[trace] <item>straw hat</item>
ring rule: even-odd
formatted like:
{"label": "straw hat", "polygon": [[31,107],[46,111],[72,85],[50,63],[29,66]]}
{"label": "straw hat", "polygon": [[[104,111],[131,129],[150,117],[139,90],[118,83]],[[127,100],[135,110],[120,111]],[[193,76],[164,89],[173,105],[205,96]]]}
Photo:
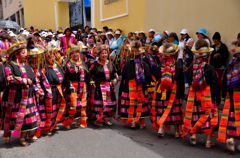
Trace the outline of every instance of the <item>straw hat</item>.
{"label": "straw hat", "polygon": [[7,51],[7,52],[9,55],[16,52],[21,49],[26,49],[26,42],[25,41],[21,41],[21,42],[14,43]]}
{"label": "straw hat", "polygon": [[211,53],[214,49],[208,46],[208,43],[204,40],[199,40],[194,44],[196,45],[192,48],[192,52],[194,53],[201,54],[207,53]]}
{"label": "straw hat", "polygon": [[179,48],[178,45],[168,43],[163,45],[159,48],[159,53],[161,54],[171,56],[169,55],[174,55],[178,52]]}

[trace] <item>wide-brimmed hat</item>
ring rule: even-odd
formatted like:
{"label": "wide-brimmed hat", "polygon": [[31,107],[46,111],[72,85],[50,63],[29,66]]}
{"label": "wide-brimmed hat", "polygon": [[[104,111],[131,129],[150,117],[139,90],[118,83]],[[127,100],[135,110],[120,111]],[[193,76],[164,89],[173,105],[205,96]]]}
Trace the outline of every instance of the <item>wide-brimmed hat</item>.
{"label": "wide-brimmed hat", "polygon": [[179,48],[178,45],[173,44],[169,43],[167,43],[163,45],[159,48],[159,53],[164,55],[171,56],[169,55],[174,55],[178,52]]}
{"label": "wide-brimmed hat", "polygon": [[26,42],[25,41],[21,41],[21,42],[14,43],[7,51],[7,52],[9,55],[14,53],[21,49],[26,49]]}
{"label": "wide-brimmed hat", "polygon": [[112,32],[107,32],[106,35],[110,35],[114,36]]}
{"label": "wide-brimmed hat", "polygon": [[79,54],[81,49],[80,46],[72,44],[71,43],[69,48],[68,48],[66,52],[67,56],[68,56],[72,55],[70,54],[74,52],[79,52]]}
{"label": "wide-brimmed hat", "polygon": [[32,56],[37,55],[44,53],[46,51],[43,49],[38,47],[34,47],[34,48],[29,50],[28,53],[28,55],[34,55]]}
{"label": "wide-brimmed hat", "polygon": [[211,53],[214,49],[208,46],[208,43],[204,40],[198,40],[195,44],[193,48],[192,49],[193,54],[194,53],[201,54],[207,53]]}

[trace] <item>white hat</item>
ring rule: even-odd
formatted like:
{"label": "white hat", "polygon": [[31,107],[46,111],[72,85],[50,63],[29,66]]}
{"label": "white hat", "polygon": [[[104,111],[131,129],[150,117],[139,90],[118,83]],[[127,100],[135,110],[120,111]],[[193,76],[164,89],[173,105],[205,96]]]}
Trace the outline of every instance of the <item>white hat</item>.
{"label": "white hat", "polygon": [[115,33],[116,34],[120,35],[122,33],[118,30],[116,30]]}
{"label": "white hat", "polygon": [[106,35],[112,35],[113,37],[113,33],[111,32],[107,32]]}
{"label": "white hat", "polygon": [[149,32],[155,32],[153,33],[157,32],[153,29],[149,29],[148,33]]}
{"label": "white hat", "polygon": [[135,34],[139,34],[140,32],[139,31],[135,31]]}
{"label": "white hat", "polygon": [[188,34],[188,30],[184,28],[180,31],[180,34]]}
{"label": "white hat", "polygon": [[59,35],[58,33],[58,38],[60,38],[64,36],[64,34],[60,33]]}
{"label": "white hat", "polygon": [[9,31],[8,33],[10,37],[16,37],[16,33],[15,35],[12,31]]}
{"label": "white hat", "polygon": [[40,33],[40,36],[43,37],[47,37],[48,35],[48,33],[44,31]]}
{"label": "white hat", "polygon": [[26,30],[25,29],[22,33],[22,35],[26,35],[27,36],[31,34]]}
{"label": "white hat", "polygon": [[53,33],[52,32],[48,32],[47,36],[53,36]]}
{"label": "white hat", "polygon": [[164,33],[167,34],[168,37],[170,35],[169,31],[165,30]]}

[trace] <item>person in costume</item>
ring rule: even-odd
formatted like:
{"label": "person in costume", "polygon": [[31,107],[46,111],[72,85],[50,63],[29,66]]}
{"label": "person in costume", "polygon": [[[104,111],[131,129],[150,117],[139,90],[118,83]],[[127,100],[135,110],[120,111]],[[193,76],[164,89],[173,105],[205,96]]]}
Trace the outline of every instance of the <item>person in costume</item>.
{"label": "person in costume", "polygon": [[5,112],[5,110],[2,106],[2,95],[4,90],[6,86],[5,72],[4,68],[5,70],[4,62],[3,64],[2,60],[0,56],[0,130],[4,129],[3,128],[3,120]]}
{"label": "person in costume", "polygon": [[45,80],[43,80],[45,95],[45,102],[46,118],[45,125],[41,130],[41,131],[50,135],[53,133],[54,129],[57,129],[57,124],[61,121],[63,120],[63,115],[65,111],[66,107],[66,102],[64,97],[63,90],[64,73],[62,68],[54,61],[54,57],[49,53],[51,52],[44,53],[45,57],[45,71],[43,75],[45,76],[48,82],[48,84],[44,84]]}
{"label": "person in costume", "polygon": [[195,44],[194,48],[192,50],[194,54],[194,58],[192,71],[192,77],[190,77],[192,80],[192,84],[191,84],[188,96],[185,113],[182,136],[183,138],[190,134],[190,143],[195,146],[197,142],[197,134],[202,133],[206,134],[206,148],[211,148],[212,143],[211,142],[211,136],[213,132],[213,128],[218,125],[218,115],[217,106],[220,102],[220,98],[217,97],[218,86],[219,87],[216,73],[213,67],[208,64],[208,58],[210,53],[214,50],[209,47],[208,43],[204,40],[198,40]]}
{"label": "person in costume", "polygon": [[126,62],[123,68],[122,73],[122,78],[119,90],[120,104],[119,103],[118,113],[120,117],[123,124],[127,124],[131,126],[131,128],[136,128],[136,124],[140,123],[140,128],[144,128],[146,126],[145,122],[145,118],[149,117],[150,111],[148,103],[148,97],[146,84],[150,84],[151,80],[151,74],[148,65],[143,61],[142,56],[140,52],[141,43],[139,41],[135,41],[130,44],[130,60]]}
{"label": "person in costume", "polygon": [[147,63],[152,76],[151,82],[150,85],[147,85],[148,95],[149,102],[149,106],[153,105],[152,104],[153,94],[155,90],[155,85],[157,80],[155,79],[159,78],[159,75],[158,68],[161,64],[159,59],[156,55],[158,52],[158,46],[156,45],[151,45],[147,47],[144,47],[147,49],[147,53],[145,53],[145,57],[143,57],[143,60]]}
{"label": "person in costume", "polygon": [[[36,131],[34,139],[36,140],[40,137],[41,133],[41,128],[45,127],[46,115],[45,109],[44,94],[43,87],[46,86],[43,81],[46,77],[44,79],[43,68],[43,60],[42,60],[44,49],[45,49],[43,43],[41,45],[36,41],[36,37],[30,37],[26,40],[28,41],[27,44],[28,55],[27,62],[32,68],[35,74],[36,80],[36,84],[34,85],[35,91],[35,100],[38,110],[39,116],[38,128]],[[39,41],[41,41],[41,39],[39,36]]]}
{"label": "person in costume", "polygon": [[104,123],[110,126],[112,125],[112,120],[115,115],[116,111],[116,98],[114,88],[118,81],[118,77],[116,69],[112,62],[108,60],[108,54],[109,56],[108,48],[106,45],[102,45],[100,49],[98,54],[99,58],[91,65],[90,70],[90,74],[93,81],[94,89],[92,99],[92,116],[95,121],[95,125],[99,126],[103,126],[103,122]]}
{"label": "person in costume", "polygon": [[6,109],[4,120],[4,138],[6,143],[10,142],[10,137],[20,137],[20,142],[19,140],[20,145],[25,146],[29,144],[28,140],[28,137],[31,141],[33,137],[38,126],[38,112],[36,104],[34,95],[35,91],[34,85],[36,84],[36,77],[32,69],[26,62],[27,52],[25,43],[20,42],[15,44],[9,48],[8,53],[10,56],[10,60],[5,68],[5,74],[6,78],[7,86],[3,94],[3,105]]}
{"label": "person in costume", "polygon": [[72,45],[70,49],[67,51],[69,58],[69,60],[66,64],[66,68],[65,76],[67,83],[66,88],[67,86],[66,94],[67,92],[68,102],[69,109],[68,107],[67,112],[68,116],[66,116],[64,121],[62,123],[65,128],[70,129],[75,117],[77,119],[76,122],[76,127],[80,127],[85,128],[87,127],[87,116],[86,112],[87,102],[87,97],[88,85],[90,81],[89,73],[88,69],[83,61],[81,60],[80,55],[80,51],[78,47]]}
{"label": "person in costume", "polygon": [[218,135],[218,141],[222,143],[226,143],[228,151],[234,152],[236,150],[235,147],[236,139],[240,139],[240,110],[239,112],[240,104],[240,47],[234,46],[231,48],[231,52],[233,56],[233,58],[228,65],[224,75],[223,82],[223,95],[225,99],[226,97],[222,115],[220,121]]}
{"label": "person in costume", "polygon": [[160,67],[158,67],[158,72],[159,76],[156,83],[155,90],[153,96],[153,100],[151,106],[151,118],[153,129],[158,130],[158,136],[162,137],[164,134],[167,126],[174,125],[175,131],[175,137],[178,138],[180,137],[180,125],[182,125],[183,119],[182,105],[182,101],[184,94],[184,78],[183,73],[180,65],[176,60],[176,56],[178,52],[179,48],[177,45],[170,43],[166,43],[159,48],[159,52],[162,58],[162,63]]}

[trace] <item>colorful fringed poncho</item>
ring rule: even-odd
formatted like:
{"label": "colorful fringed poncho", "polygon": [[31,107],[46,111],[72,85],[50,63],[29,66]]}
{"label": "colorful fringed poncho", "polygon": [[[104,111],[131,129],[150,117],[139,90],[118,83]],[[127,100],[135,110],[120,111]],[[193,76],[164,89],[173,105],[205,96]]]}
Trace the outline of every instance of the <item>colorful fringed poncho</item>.
{"label": "colorful fringed poncho", "polygon": [[229,138],[240,138],[240,53],[236,54],[235,54],[233,59],[230,63],[227,70],[226,71],[225,76],[223,82],[223,86],[224,92],[223,92],[226,97],[225,103],[221,119],[220,124],[218,135],[218,141],[223,142],[227,142],[225,141]]}
{"label": "colorful fringed poncho", "polygon": [[190,86],[190,90],[188,96],[184,121],[183,130],[183,137],[185,137],[188,133],[191,134],[196,134],[200,132],[204,132],[206,134],[211,134],[213,129],[217,124],[218,117],[217,112],[216,102],[219,102],[216,96],[218,89],[218,85],[216,73],[213,67],[207,64],[207,58],[206,54],[202,54],[194,61],[193,70],[192,85]]}

